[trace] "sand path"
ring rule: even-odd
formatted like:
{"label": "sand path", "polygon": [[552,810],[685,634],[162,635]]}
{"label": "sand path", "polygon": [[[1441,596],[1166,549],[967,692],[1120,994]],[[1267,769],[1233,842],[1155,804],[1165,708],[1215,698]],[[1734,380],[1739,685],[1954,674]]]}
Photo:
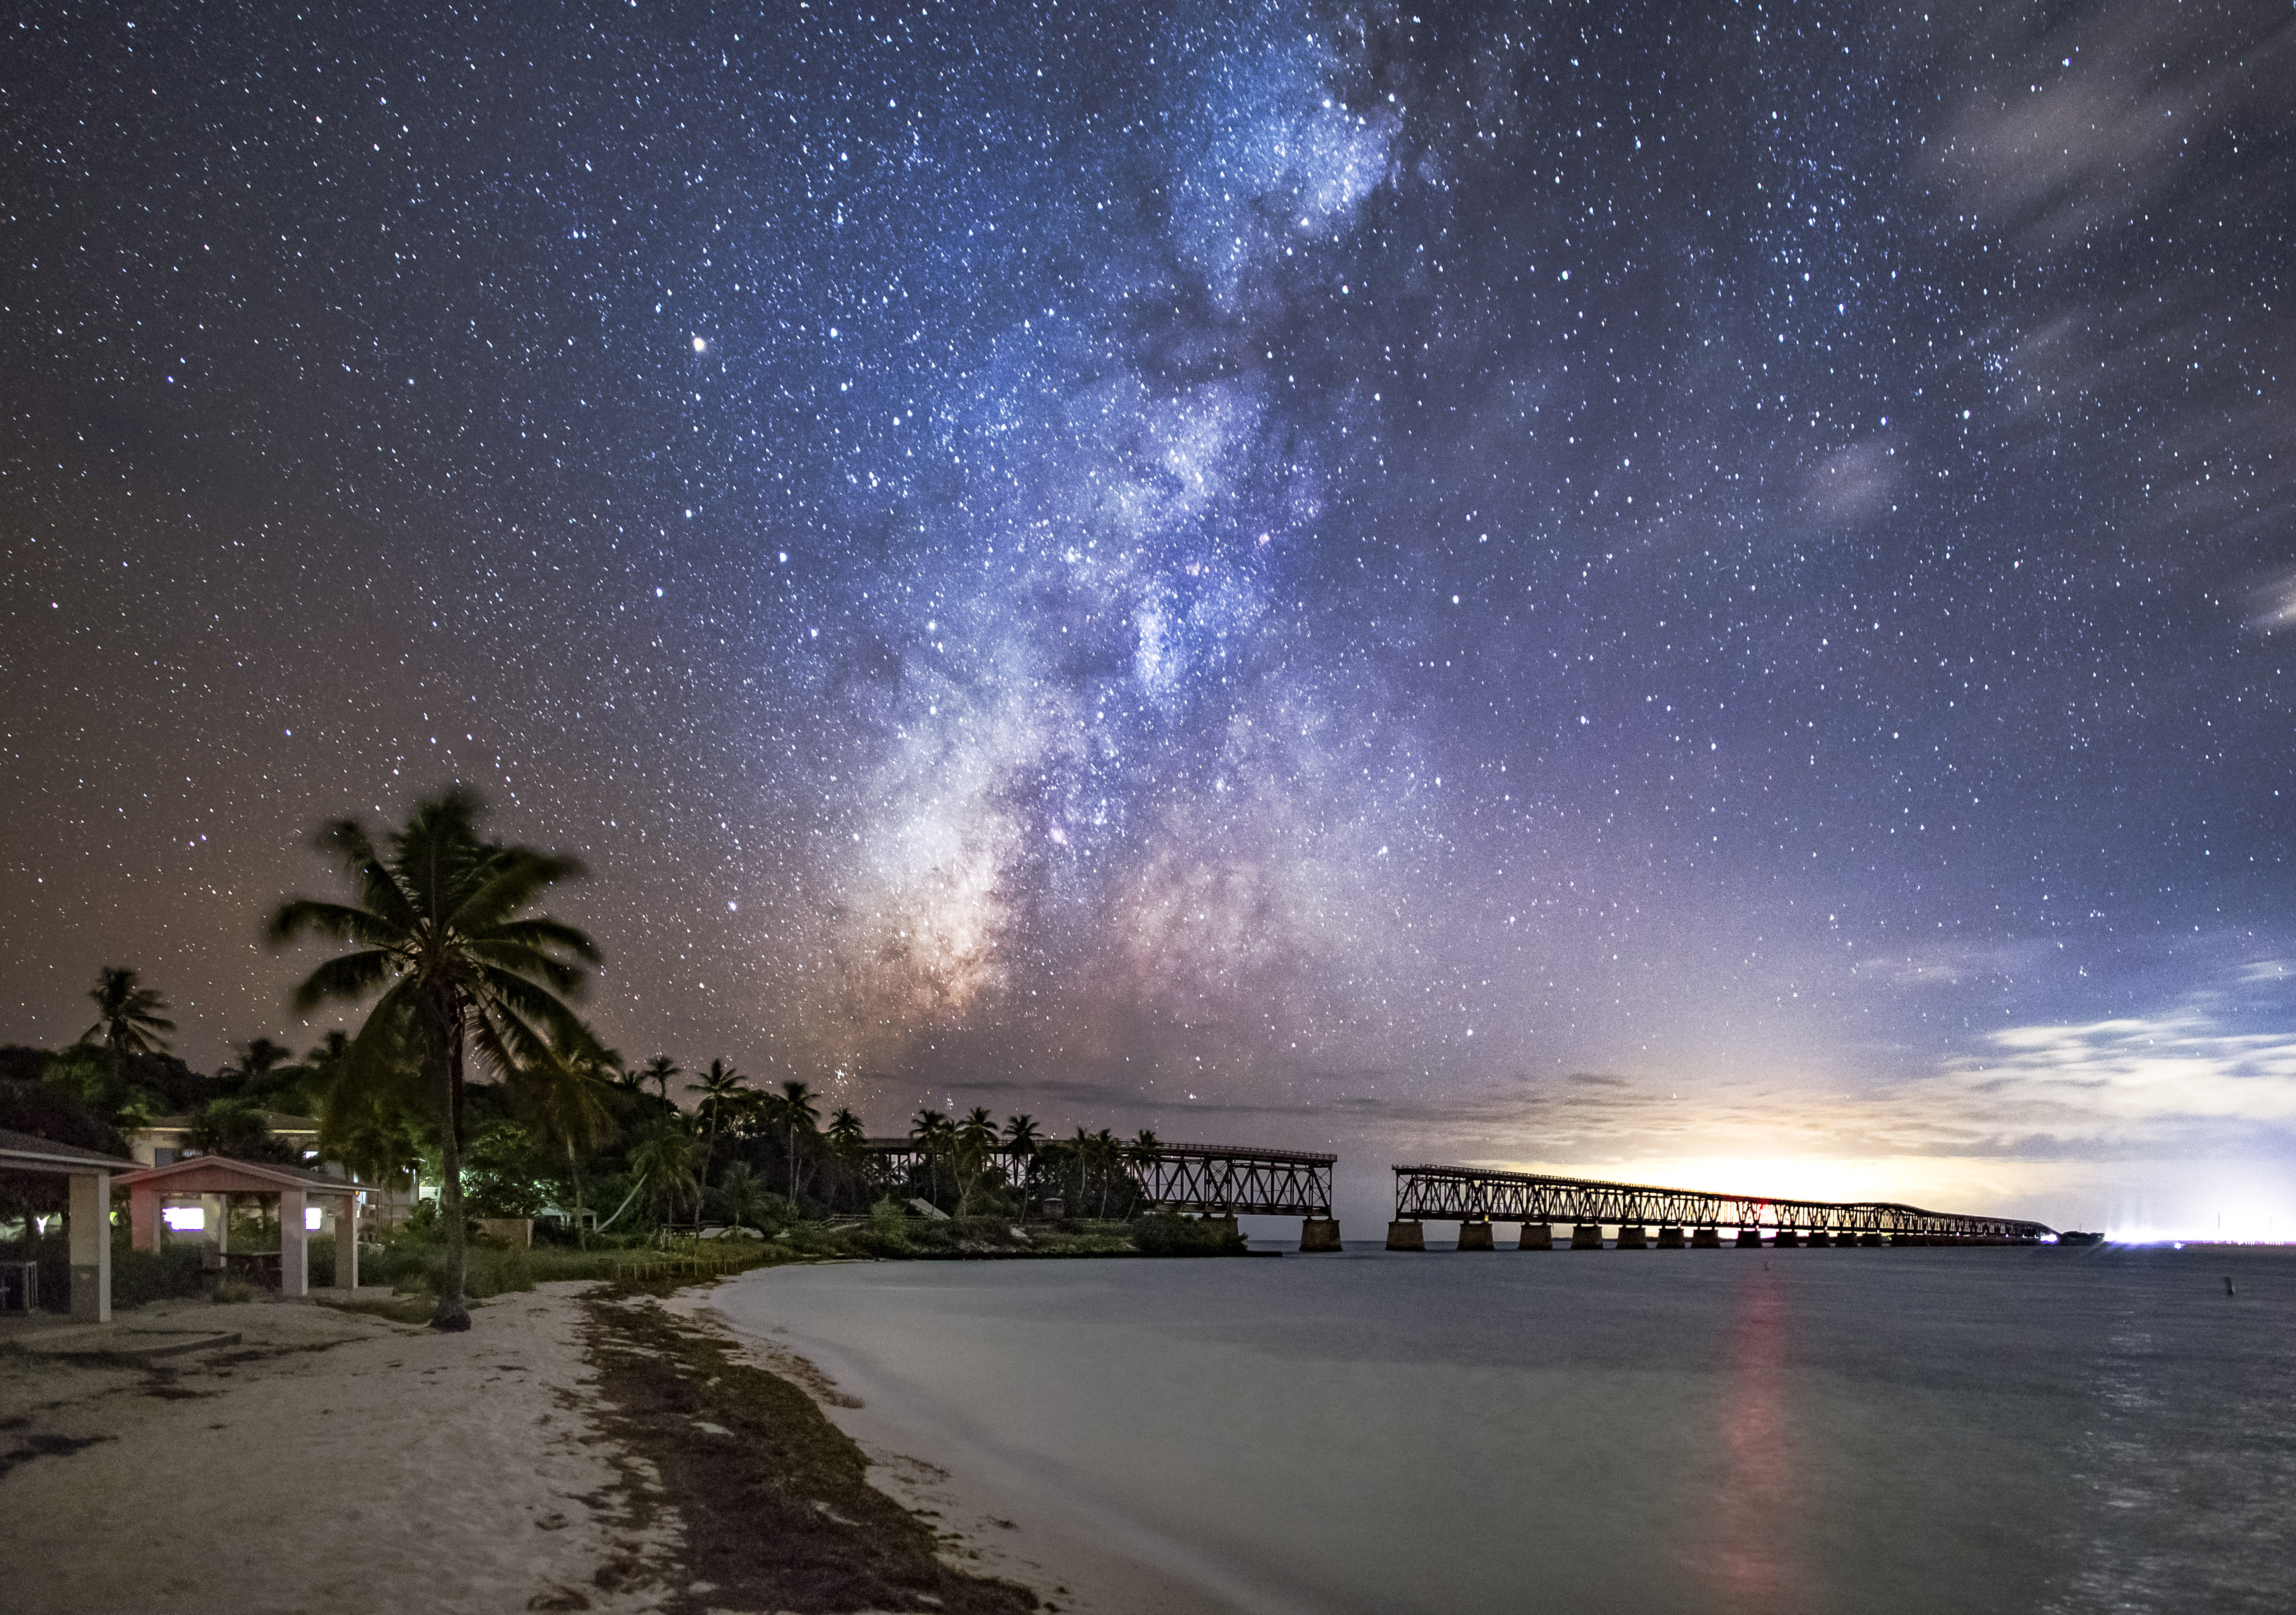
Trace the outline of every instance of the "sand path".
{"label": "sand path", "polygon": [[474,1328],[455,1336],[318,1307],[282,1303],[153,1305],[128,1315],[136,1328],[221,1328],[242,1332],[242,1343],[138,1369],[0,1353],[0,1608],[17,1615],[102,1611],[283,1612],[326,1609],[652,1611],[661,1606],[676,1557],[677,1520],[648,1496],[648,1468],[599,1436],[574,1294],[590,1286],[571,1282],[474,1307]]}

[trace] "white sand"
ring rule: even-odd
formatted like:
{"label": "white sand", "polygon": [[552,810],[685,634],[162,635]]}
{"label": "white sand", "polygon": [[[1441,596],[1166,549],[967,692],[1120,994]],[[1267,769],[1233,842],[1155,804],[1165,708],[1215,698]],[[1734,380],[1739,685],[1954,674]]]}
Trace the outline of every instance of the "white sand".
{"label": "white sand", "polygon": [[591,1373],[582,1362],[574,1283],[554,1283],[474,1307],[472,1330],[452,1336],[314,1306],[281,1303],[152,1305],[121,1317],[135,1329],[222,1328],[242,1332],[242,1345],[166,1360],[160,1373],[0,1352],[0,1421],[30,1421],[0,1431],[0,1457],[21,1453],[33,1437],[99,1438],[94,1446],[19,1460],[0,1482],[0,1606],[15,1615],[115,1611],[284,1612],[327,1609],[487,1611],[562,1608],[628,1612],[659,1608],[678,1538],[676,1517],[648,1496],[649,1472],[600,1436]]}

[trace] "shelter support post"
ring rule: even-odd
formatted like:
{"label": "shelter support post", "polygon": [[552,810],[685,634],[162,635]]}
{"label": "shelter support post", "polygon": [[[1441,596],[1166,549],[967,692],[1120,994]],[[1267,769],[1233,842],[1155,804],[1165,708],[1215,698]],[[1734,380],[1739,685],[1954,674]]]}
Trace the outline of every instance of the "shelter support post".
{"label": "shelter support post", "polygon": [[162,1246],[160,1195],[152,1189],[139,1185],[129,1190],[129,1216],[132,1247],[138,1250],[157,1252]]}
{"label": "shelter support post", "polygon": [[111,1291],[109,1171],[74,1172],[70,1176],[67,1224],[70,1271],[70,1312],[76,1322],[109,1323],[111,1314]]}
{"label": "shelter support post", "polygon": [[335,1286],[348,1292],[357,1288],[358,1238],[358,1195],[352,1193],[339,1197],[333,1220],[335,1247],[333,1280]]}
{"label": "shelter support post", "polygon": [[300,1189],[282,1189],[280,1195],[281,1274],[280,1287],[282,1296],[302,1297],[308,1294],[308,1234],[306,1224],[307,1193]]}

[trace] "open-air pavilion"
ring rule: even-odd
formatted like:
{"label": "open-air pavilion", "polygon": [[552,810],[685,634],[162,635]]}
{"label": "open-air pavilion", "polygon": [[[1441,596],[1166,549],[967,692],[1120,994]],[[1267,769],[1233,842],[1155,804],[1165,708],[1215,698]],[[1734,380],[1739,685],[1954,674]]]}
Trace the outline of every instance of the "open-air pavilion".
{"label": "open-air pavilion", "polygon": [[111,1319],[111,1185],[115,1175],[133,1176],[135,1164],[101,1152],[0,1128],[0,1174],[52,1178],[60,1176],[69,1179],[64,1211],[70,1267],[70,1311],[74,1320],[102,1324]]}
{"label": "open-air pavilion", "polygon": [[[228,1196],[275,1197],[279,1202],[280,1293],[299,1297],[309,1293],[308,1241],[313,1231],[332,1234],[334,1243],[334,1284],[346,1291],[357,1288],[357,1201],[365,1186],[298,1169],[217,1155],[199,1155],[156,1168],[122,1172],[112,1181],[128,1191],[132,1246],[140,1250],[160,1250],[166,1202],[197,1202],[203,1208],[202,1232],[212,1234],[218,1258],[228,1259]],[[308,1211],[319,1209],[321,1227],[313,1229]]]}

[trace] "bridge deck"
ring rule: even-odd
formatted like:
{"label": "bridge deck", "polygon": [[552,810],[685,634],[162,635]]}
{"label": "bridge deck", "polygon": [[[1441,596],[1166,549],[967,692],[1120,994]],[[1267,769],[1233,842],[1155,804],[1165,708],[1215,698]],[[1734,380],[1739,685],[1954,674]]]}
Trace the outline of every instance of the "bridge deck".
{"label": "bridge deck", "polygon": [[1712,1193],[1449,1166],[1396,1166],[1398,1220],[1510,1221],[1699,1227],[1755,1227],[1840,1234],[2038,1241],[2055,1234],[2046,1225],[2014,1219],[1941,1213],[1893,1202],[1833,1202]]}
{"label": "bridge deck", "polygon": [[[1332,1171],[1337,1156],[1325,1152],[1190,1143],[1159,1143],[1152,1156],[1143,1159],[1128,1154],[1122,1168],[1138,1186],[1141,1200],[1162,1209],[1226,1215],[1254,1215],[1327,1218],[1331,1216]],[[865,1139],[862,1148],[898,1170],[923,1165],[926,1156],[917,1141],[890,1136]],[[996,1152],[1010,1159],[1013,1152],[1000,1146]],[[1037,1147],[1067,1141],[1048,1139]]]}

